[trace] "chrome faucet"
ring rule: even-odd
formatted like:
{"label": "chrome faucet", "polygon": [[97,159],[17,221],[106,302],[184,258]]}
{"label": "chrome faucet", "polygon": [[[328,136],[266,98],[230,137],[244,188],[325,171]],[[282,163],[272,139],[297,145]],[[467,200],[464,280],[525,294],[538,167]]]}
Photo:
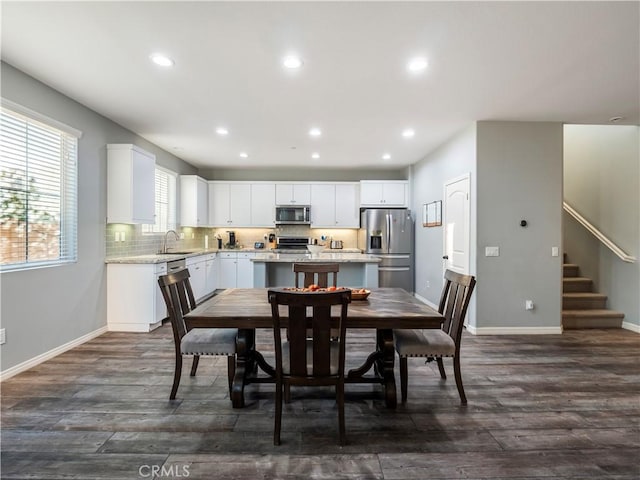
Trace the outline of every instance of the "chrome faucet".
{"label": "chrome faucet", "polygon": [[169,230],[165,233],[163,241],[162,253],[167,253],[167,243],[168,235],[172,232],[174,236],[176,241],[178,241],[181,239],[175,230]]}

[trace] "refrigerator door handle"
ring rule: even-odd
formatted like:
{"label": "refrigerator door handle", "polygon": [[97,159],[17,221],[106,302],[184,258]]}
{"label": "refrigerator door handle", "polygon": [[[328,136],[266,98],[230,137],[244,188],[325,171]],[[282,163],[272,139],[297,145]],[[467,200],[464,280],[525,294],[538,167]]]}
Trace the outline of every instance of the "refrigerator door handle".
{"label": "refrigerator door handle", "polygon": [[391,218],[391,214],[386,214],[386,219],[387,235],[387,251],[389,251],[391,239],[391,223],[392,225]]}
{"label": "refrigerator door handle", "polygon": [[379,267],[378,270],[381,271],[409,271],[410,269],[410,267]]}
{"label": "refrigerator door handle", "polygon": [[412,257],[409,255],[405,255],[395,254],[389,255],[373,254],[378,258],[383,258],[404,259],[408,259]]}

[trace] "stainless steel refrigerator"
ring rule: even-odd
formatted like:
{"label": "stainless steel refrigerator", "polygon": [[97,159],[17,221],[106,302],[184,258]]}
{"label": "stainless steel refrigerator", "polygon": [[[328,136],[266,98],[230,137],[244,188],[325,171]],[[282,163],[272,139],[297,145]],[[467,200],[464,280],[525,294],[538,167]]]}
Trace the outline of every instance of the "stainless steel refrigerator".
{"label": "stainless steel refrigerator", "polygon": [[381,262],[379,266],[379,287],[398,287],[410,292],[414,292],[413,254],[414,234],[414,225],[410,210],[406,209],[366,209],[361,212],[361,229],[359,233],[359,246],[366,253],[381,257]]}

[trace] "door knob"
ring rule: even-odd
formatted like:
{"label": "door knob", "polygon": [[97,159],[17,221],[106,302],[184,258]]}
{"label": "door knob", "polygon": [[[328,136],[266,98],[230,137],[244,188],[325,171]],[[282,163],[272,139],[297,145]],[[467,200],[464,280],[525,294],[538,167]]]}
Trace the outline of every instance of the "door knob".
{"label": "door knob", "polygon": [[444,255],[442,258],[446,260],[448,260],[449,259],[448,255]]}

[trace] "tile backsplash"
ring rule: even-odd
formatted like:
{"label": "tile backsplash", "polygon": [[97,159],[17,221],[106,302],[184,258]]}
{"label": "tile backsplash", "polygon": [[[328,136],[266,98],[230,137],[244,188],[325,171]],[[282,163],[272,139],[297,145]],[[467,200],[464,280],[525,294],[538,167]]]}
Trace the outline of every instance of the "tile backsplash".
{"label": "tile backsplash", "polygon": [[[162,249],[165,233],[142,233],[142,225],[118,224],[107,224],[106,231],[106,257],[113,257],[150,254],[156,253]],[[319,243],[323,243],[321,239],[322,235],[327,236],[327,246],[330,239],[343,240],[343,248],[357,248],[357,229],[313,229],[308,226],[300,225],[291,225],[274,228],[237,228],[233,230],[236,234],[236,242],[243,247],[252,248],[255,242],[265,242],[265,248],[269,249],[268,240],[264,239],[271,233],[278,235],[301,236],[317,239]],[[205,248],[205,236],[208,236],[208,248],[217,248],[216,234],[221,237],[223,245],[228,243],[228,228],[200,228],[184,227],[176,229],[176,233],[185,237],[177,241],[173,235],[169,235],[167,247],[172,250],[186,250],[200,248]]]}

